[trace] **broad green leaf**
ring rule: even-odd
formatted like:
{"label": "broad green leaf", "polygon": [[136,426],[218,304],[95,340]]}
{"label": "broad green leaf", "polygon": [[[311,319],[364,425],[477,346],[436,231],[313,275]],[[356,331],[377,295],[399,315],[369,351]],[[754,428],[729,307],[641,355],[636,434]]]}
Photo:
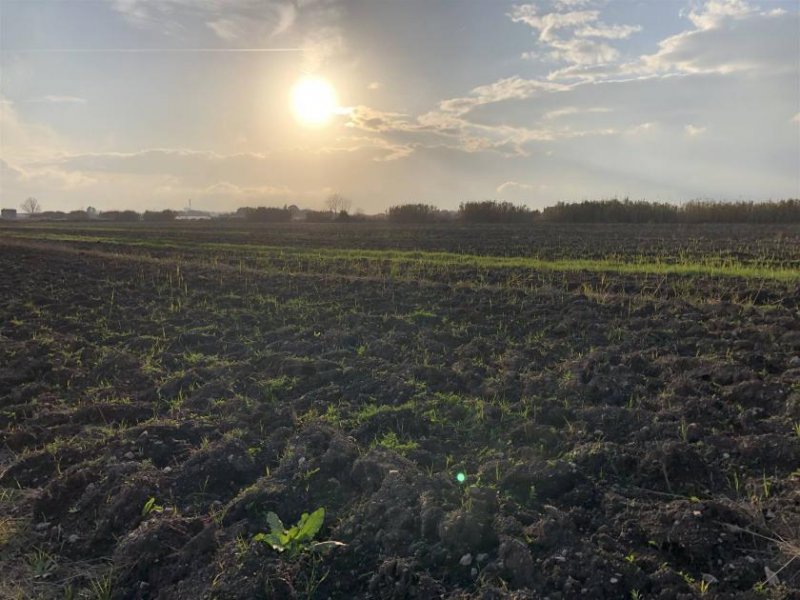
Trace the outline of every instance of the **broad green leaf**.
{"label": "broad green leaf", "polygon": [[285,532],[285,527],[281,520],[275,512],[269,512],[266,517],[268,525],[269,525],[272,533]]}
{"label": "broad green leaf", "polygon": [[321,528],[324,520],[325,513],[325,509],[321,507],[309,515],[306,513],[303,514],[297,526],[298,528],[297,540],[308,541],[313,539]]}

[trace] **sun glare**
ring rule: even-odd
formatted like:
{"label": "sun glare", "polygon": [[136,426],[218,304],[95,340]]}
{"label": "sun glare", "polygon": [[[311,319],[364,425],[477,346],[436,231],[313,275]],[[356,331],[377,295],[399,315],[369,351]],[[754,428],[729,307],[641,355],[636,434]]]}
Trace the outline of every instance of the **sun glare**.
{"label": "sun glare", "polygon": [[334,87],[324,79],[316,77],[305,77],[296,83],[291,92],[291,105],[294,115],[301,124],[308,126],[321,126],[327,124],[338,110],[338,102]]}

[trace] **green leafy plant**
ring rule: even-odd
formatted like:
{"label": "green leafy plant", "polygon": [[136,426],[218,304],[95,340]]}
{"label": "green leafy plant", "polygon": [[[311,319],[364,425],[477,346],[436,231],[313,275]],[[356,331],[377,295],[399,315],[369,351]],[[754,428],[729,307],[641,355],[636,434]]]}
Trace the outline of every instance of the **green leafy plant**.
{"label": "green leafy plant", "polygon": [[276,513],[270,511],[267,515],[267,522],[270,528],[270,533],[260,533],[254,536],[253,540],[266,543],[273,549],[281,553],[285,553],[289,558],[293,558],[307,550],[321,550],[331,547],[345,545],[340,542],[334,541],[315,542],[313,541],[324,523],[325,509],[321,507],[310,514],[304,512],[297,524],[287,529]]}
{"label": "green leafy plant", "polygon": [[32,575],[34,579],[45,579],[52,575],[57,570],[58,565],[55,559],[43,549],[37,549],[28,555],[28,563],[30,567]]}
{"label": "green leafy plant", "polygon": [[163,507],[156,504],[156,501],[154,497],[150,497],[143,506],[141,513],[142,516],[145,517],[154,512],[157,513],[163,512]]}

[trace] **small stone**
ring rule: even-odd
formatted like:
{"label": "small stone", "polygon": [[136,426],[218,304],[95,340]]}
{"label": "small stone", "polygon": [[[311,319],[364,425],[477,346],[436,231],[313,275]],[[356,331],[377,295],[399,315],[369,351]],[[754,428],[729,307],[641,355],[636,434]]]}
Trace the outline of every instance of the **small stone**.
{"label": "small stone", "polygon": [[72,534],[67,538],[67,542],[71,544],[73,544],[79,541],[80,537],[76,534]]}
{"label": "small stone", "polygon": [[163,468],[162,472],[166,474],[168,474],[172,472],[172,468],[169,466],[167,466]]}
{"label": "small stone", "polygon": [[723,459],[727,459],[726,460],[730,458],[730,454],[728,452],[724,452],[722,455]]}
{"label": "small stone", "polygon": [[469,566],[472,562],[473,558],[471,553],[467,553],[462,556],[459,561],[459,564],[463,566]]}
{"label": "small stone", "polygon": [[618,583],[619,579],[615,577],[611,577],[610,579],[610,583],[614,584]]}
{"label": "small stone", "polygon": [[124,458],[128,459],[129,460],[133,460],[135,457],[134,453],[130,451],[129,451],[124,454]]}
{"label": "small stone", "polygon": [[50,526],[49,522],[41,522],[36,525],[35,528],[38,531],[42,531],[46,529]]}

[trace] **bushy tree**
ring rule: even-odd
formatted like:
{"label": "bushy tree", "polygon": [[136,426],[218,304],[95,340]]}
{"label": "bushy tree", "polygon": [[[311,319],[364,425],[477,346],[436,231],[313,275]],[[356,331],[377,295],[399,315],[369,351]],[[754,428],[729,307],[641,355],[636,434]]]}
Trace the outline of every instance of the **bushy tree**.
{"label": "bushy tree", "polygon": [[150,222],[168,222],[173,221],[176,219],[178,212],[166,209],[161,211],[146,211],[142,216],[142,220]]}
{"label": "bushy tree", "polygon": [[252,222],[287,222],[291,220],[293,212],[287,207],[280,208],[274,207],[265,207],[261,206],[256,208],[248,207],[242,207],[237,210],[237,214]]}
{"label": "bushy tree", "polygon": [[125,210],[123,211],[105,211],[100,214],[100,218],[107,220],[121,222],[136,222],[140,220],[140,214],[132,210]]}
{"label": "bushy tree", "polygon": [[408,204],[393,206],[388,210],[387,218],[390,222],[403,223],[428,223],[433,222],[439,219],[440,213],[439,209],[434,206],[419,203],[417,204]]}
{"label": "bushy tree", "polygon": [[459,216],[463,221],[471,223],[519,223],[532,222],[538,212],[529,209],[523,206],[516,206],[508,202],[500,202],[492,200],[462,203],[459,208]]}

